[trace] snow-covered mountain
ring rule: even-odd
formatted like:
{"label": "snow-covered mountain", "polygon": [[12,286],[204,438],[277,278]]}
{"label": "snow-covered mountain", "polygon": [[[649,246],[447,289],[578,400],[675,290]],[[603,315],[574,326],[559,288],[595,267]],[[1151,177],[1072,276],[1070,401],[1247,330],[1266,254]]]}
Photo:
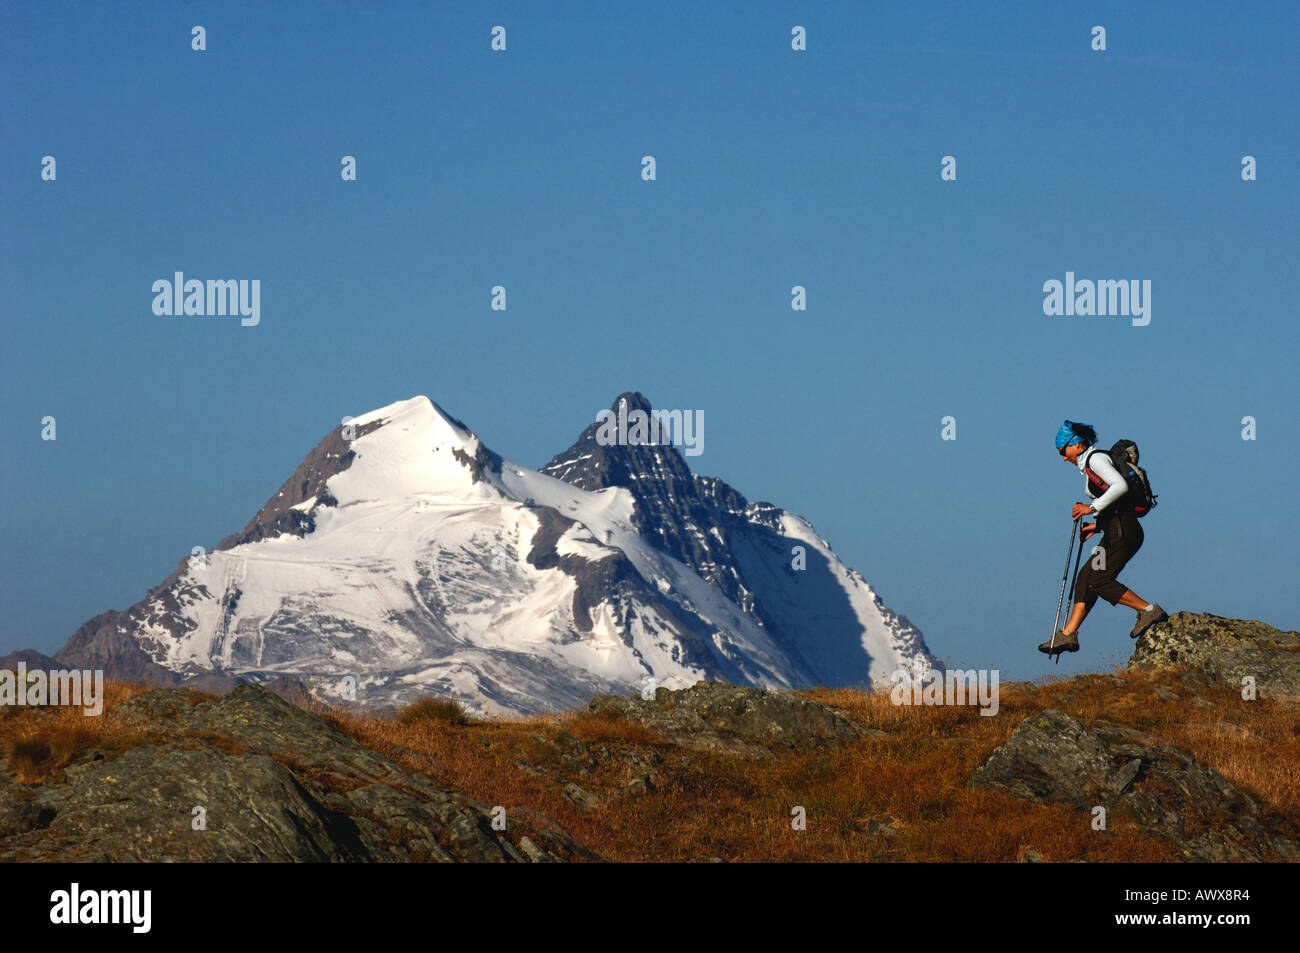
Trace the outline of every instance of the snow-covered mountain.
{"label": "snow-covered mountain", "polygon": [[[806,521],[767,503],[750,503],[719,479],[694,475],[672,445],[602,446],[594,424],[540,472],[502,459],[427,397],[414,397],[373,411],[330,433],[244,529],[207,554],[184,559],[170,577],[126,612],[106,612],[82,626],[57,657],[63,665],[106,668],[110,675],[178,681],[222,675],[257,681],[288,675],[327,695],[345,692],[352,677],[359,702],[389,706],[431,694],[454,697],[480,713],[529,712],[578,706],[597,693],[631,694],[651,684],[680,687],[705,679],[777,688],[866,684],[915,661],[941,668],[909,621],[887,609],[859,574],[845,567]],[[641,394],[623,394],[614,402],[649,411]]]}

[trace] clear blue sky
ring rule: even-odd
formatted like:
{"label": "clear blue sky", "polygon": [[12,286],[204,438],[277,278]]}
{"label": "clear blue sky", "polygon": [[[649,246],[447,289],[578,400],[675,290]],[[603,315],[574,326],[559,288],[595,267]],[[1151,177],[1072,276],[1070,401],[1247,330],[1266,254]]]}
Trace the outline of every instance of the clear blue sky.
{"label": "clear blue sky", "polygon": [[[134,603],[190,550],[239,529],[340,417],[426,393],[508,458],[537,467],[567,445],[619,391],[639,389],[658,406],[705,411],[705,450],[690,466],[803,515],[951,663],[1001,668],[1006,678],[1101,667],[1127,658],[1132,613],[1102,604],[1081,632],[1084,650],[1051,669],[1033,647],[1050,634],[1071,502],[1082,497],[1081,478],[1057,458],[1051,439],[1064,416],[1139,442],[1160,496],[1144,549],[1121,578],[1162,605],[1298,627],[1296,300],[1300,170],[1295,3],[1233,3],[1191,13],[1185,4],[529,3],[331,4],[4,5],[0,27],[0,295],[4,332],[0,379],[8,432],[0,472],[0,652],[27,646],[52,652],[91,615]],[[178,270],[193,278],[260,278],[262,322],[154,316],[151,283]],[[1152,320],[1044,316],[1042,283],[1077,276],[1152,280]],[[507,27],[508,52],[489,52],[490,28]],[[509,311],[489,310],[489,290],[506,285]],[[358,181],[340,181],[341,156],[357,156]],[[941,156],[956,156],[958,181],[940,182]],[[808,28],[808,52],[790,51],[793,25]],[[1241,156],[1257,157],[1258,182],[1241,181]],[[794,284],[808,287],[808,311],[789,309]],[[1089,50],[1093,25],[1107,27],[1107,52]],[[190,50],[192,25],[207,27],[207,52]],[[640,180],[644,154],[657,157],[658,181]],[[39,439],[43,416],[57,417],[57,442]],[[956,417],[958,440],[940,440],[942,416]],[[57,158],[57,181],[40,180],[43,155]],[[1244,415],[1258,419],[1258,440],[1240,439]]]}

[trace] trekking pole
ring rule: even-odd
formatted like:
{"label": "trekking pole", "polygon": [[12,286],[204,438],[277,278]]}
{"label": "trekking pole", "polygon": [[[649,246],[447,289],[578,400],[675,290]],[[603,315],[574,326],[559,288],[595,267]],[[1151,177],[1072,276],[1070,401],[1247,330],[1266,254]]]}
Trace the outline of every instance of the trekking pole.
{"label": "trekking pole", "polygon": [[[1067,551],[1067,557],[1063,573],[1062,585],[1060,595],[1058,599],[1058,608],[1049,645],[1054,648],[1055,638],[1059,624],[1059,619],[1062,609],[1069,571],[1071,557],[1074,552],[1074,545],[1078,518],[1073,518],[1071,524],[1069,549]],[[1053,653],[1055,660],[1059,663],[1059,653]],[[1082,543],[1080,543],[1080,554],[1082,549]]]}
{"label": "trekking pole", "polygon": [[[1078,528],[1079,546],[1075,558],[1074,570],[1070,578],[1077,579],[1082,555],[1083,546],[1085,541],[1082,535],[1082,523]],[[1056,664],[1059,664],[1059,652],[1056,656]]]}

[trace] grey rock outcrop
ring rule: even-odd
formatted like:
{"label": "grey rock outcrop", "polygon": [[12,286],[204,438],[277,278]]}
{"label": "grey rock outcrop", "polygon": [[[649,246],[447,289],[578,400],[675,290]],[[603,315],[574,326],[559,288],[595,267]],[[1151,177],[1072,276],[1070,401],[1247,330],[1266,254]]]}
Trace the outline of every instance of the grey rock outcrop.
{"label": "grey rock outcrop", "polygon": [[1260,621],[1223,618],[1207,613],[1176,612],[1166,621],[1147,631],[1135,646],[1130,663],[1131,667],[1149,670],[1187,665],[1192,667],[1191,680],[1241,690],[1245,676],[1253,678],[1259,698],[1300,698],[1300,632],[1279,630]]}
{"label": "grey rock outcrop", "polygon": [[839,711],[798,695],[713,683],[700,683],[678,692],[659,687],[653,700],[604,695],[592,700],[590,710],[620,716],[650,728],[673,742],[692,749],[751,758],[771,757],[769,746],[796,747],[831,747],[863,736],[866,732]]}
{"label": "grey rock outcrop", "polygon": [[323,719],[259,687],[241,686],[222,699],[194,704],[196,696],[178,689],[155,689],[121,703],[112,714],[125,726],[157,740],[112,758],[94,754],[67,767],[64,780],[28,785],[18,783],[6,767],[0,771],[0,861],[446,861],[513,862],[599,859],[544,817],[515,816],[507,805],[507,832],[491,828],[491,807],[456,792],[444,790],[335,730]]}
{"label": "grey rock outcrop", "polygon": [[1131,817],[1142,829],[1171,842],[1184,860],[1213,862],[1300,859],[1300,845],[1286,823],[1265,810],[1213,768],[1202,765],[1189,753],[1173,746],[1136,743],[1134,731],[1100,723],[1091,729],[1069,715],[1051,708],[1023,720],[1007,742],[995,749],[970,778],[970,786],[1000,790],[1036,803],[1066,803],[1081,811],[1102,805],[1112,817]]}

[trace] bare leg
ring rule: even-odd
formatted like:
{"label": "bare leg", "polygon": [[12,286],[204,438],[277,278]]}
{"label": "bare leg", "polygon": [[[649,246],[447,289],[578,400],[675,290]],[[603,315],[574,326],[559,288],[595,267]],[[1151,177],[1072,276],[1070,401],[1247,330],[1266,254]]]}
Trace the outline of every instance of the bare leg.
{"label": "bare leg", "polygon": [[1120,599],[1118,604],[1137,610],[1143,610],[1148,605],[1147,601],[1139,597],[1131,590],[1126,590],[1124,594]]}
{"label": "bare leg", "polygon": [[1063,627],[1062,632],[1067,635],[1071,635],[1077,632],[1089,611],[1087,604],[1082,602],[1074,602],[1069,618]]}

